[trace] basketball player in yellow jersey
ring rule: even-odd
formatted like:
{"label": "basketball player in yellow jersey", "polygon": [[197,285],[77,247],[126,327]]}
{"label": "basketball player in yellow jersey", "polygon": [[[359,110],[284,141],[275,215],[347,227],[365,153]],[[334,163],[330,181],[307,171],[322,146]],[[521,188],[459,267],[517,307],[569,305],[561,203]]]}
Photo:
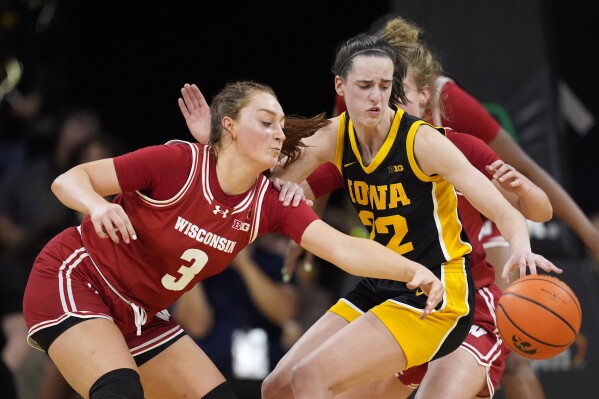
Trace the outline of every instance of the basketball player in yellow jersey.
{"label": "basketball player in yellow jersey", "polygon": [[[277,176],[296,182],[302,181],[322,162],[335,162],[346,180],[349,195],[371,237],[411,259],[417,259],[439,276],[447,289],[444,301],[422,320],[427,295],[387,280],[364,279],[315,323],[282,359],[263,384],[263,398],[330,398],[355,386],[379,380],[406,368],[435,359],[456,349],[467,333],[471,322],[473,286],[467,260],[470,247],[459,222],[455,186],[489,219],[494,220],[511,245],[512,254],[504,271],[504,276],[513,268],[536,273],[537,266],[548,271],[560,270],[542,256],[531,253],[526,221],[441,132],[387,104],[406,101],[402,83],[406,73],[405,65],[388,44],[378,37],[359,35],[343,43],[338,51],[333,69],[336,91],[345,98],[348,111],[346,115],[331,119],[331,124],[305,140],[305,147],[299,159],[287,170],[278,171]],[[194,112],[183,112],[194,138],[205,141],[201,128],[202,104],[190,89],[187,100],[201,106]],[[293,120],[287,117],[285,127],[292,126]]]}

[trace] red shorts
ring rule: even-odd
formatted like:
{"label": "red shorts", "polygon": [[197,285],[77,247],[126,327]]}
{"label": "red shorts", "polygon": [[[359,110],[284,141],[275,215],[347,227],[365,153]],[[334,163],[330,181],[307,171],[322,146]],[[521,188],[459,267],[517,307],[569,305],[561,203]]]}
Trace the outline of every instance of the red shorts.
{"label": "red shorts", "polygon": [[484,221],[479,234],[479,239],[485,249],[487,248],[500,246],[505,247],[509,246],[509,244],[501,234],[495,223],[494,223],[488,219]]}
{"label": "red shorts", "polygon": [[28,343],[36,349],[42,349],[30,336],[43,329],[55,326],[72,317],[81,318],[105,318],[113,321],[121,331],[133,356],[147,352],[179,337],[184,331],[165,310],[160,312],[147,312],[111,287],[93,263],[83,245],[78,230],[73,227],[64,231],[51,240],[42,251],[34,263],[25,291],[23,303],[23,312],[28,329]]}
{"label": "red shorts", "polygon": [[[509,353],[509,349],[500,337],[495,324],[495,311],[496,305],[501,295],[501,290],[494,284],[476,290],[475,301],[475,310],[473,324],[468,335],[459,349],[465,350],[475,358],[478,363],[487,369],[486,387],[478,393],[477,397],[492,397],[499,383],[505,367],[505,360]],[[410,368],[397,374],[397,378],[404,384],[413,388],[417,388],[424,376],[428,367],[428,363]]]}

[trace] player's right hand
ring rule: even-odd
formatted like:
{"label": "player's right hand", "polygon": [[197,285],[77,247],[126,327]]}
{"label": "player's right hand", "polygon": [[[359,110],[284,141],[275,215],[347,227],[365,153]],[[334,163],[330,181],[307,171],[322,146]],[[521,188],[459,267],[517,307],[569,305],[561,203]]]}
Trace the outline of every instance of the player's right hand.
{"label": "player's right hand", "polygon": [[106,202],[105,204],[98,205],[90,210],[90,218],[99,237],[104,238],[110,238],[113,242],[118,244],[120,242],[119,235],[124,242],[129,244],[131,239],[136,240],[137,236],[129,218],[122,207],[118,204]]}
{"label": "player's right hand", "polygon": [[441,301],[445,293],[445,288],[441,281],[426,267],[423,266],[418,268],[411,281],[406,284],[409,289],[415,289],[420,288],[428,298],[427,299],[426,306],[420,318],[423,319],[433,311]]}

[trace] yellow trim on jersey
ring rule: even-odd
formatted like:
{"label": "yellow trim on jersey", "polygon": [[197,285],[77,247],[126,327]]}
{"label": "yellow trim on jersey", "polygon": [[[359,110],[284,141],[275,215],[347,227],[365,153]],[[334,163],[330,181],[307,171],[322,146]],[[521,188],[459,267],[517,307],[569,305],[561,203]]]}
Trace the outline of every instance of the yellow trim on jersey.
{"label": "yellow trim on jersey", "polygon": [[365,166],[362,160],[357,141],[356,135],[352,121],[349,121],[348,134],[353,152],[366,174],[369,174],[376,170],[379,165],[385,160],[394,143],[397,136],[399,124],[404,113],[404,111],[398,108],[390,129],[388,134],[383,144],[372,161],[368,166]]}
{"label": "yellow trim on jersey", "polygon": [[[419,319],[424,310],[393,299],[388,300],[370,309],[391,332],[406,355],[407,363],[407,368],[430,361],[440,349],[451,331],[455,328],[460,318],[468,315],[471,311],[468,303],[469,289],[465,257],[441,264],[439,277],[446,288],[442,307],[428,315],[424,320]],[[354,321],[363,314],[361,310],[357,309],[353,304],[342,298],[328,310],[350,322]]]}
{"label": "yellow trim on jersey", "polygon": [[440,180],[432,183],[434,192],[433,196],[435,209],[434,212],[435,222],[438,223],[438,230],[442,232],[440,236],[440,247],[444,253],[446,259],[454,259],[465,255],[471,252],[472,248],[470,243],[462,241],[460,232],[464,229],[459,217],[457,208],[458,204],[458,198],[454,186],[444,180]]}
{"label": "yellow trim on jersey", "polygon": [[465,260],[463,259],[445,263],[441,267],[441,279],[446,289],[444,304],[440,310],[432,312],[423,320],[419,320],[423,310],[394,300],[388,300],[370,310],[381,320],[393,335],[406,355],[407,363],[406,368],[422,364],[431,360],[439,350],[451,331],[455,328],[460,318],[468,315],[470,311],[468,301],[469,292]]}
{"label": "yellow trim on jersey", "polygon": [[339,120],[337,136],[337,145],[335,157],[335,163],[339,172],[342,174],[342,167],[344,147],[344,135],[345,127],[347,116],[347,112],[343,112],[339,117]]}
{"label": "yellow trim on jersey", "polygon": [[355,320],[363,314],[363,313],[349,302],[343,298],[341,298],[328,310],[344,318],[346,321],[351,322]]}
{"label": "yellow trim on jersey", "polygon": [[421,180],[425,182],[430,182],[439,180],[441,176],[430,176],[424,173],[420,168],[415,158],[414,149],[414,144],[415,136],[419,127],[427,124],[423,121],[415,121],[411,126],[408,132],[406,139],[406,150],[409,162],[412,169],[415,175]]}

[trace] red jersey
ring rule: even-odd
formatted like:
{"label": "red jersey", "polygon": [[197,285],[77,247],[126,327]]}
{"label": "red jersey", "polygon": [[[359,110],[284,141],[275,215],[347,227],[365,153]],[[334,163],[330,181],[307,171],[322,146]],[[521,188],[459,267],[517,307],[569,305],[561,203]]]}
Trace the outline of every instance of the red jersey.
{"label": "red jersey", "polygon": [[130,301],[150,312],[164,310],[198,282],[222,271],[241,250],[261,234],[272,232],[284,234],[299,243],[304,230],[318,217],[305,203],[296,208],[283,206],[278,199],[279,194],[264,175],[259,175],[251,189],[244,194],[228,195],[221,190],[216,173],[216,162],[208,146],[195,143],[175,142],[168,145],[149,147],[115,158],[114,163],[123,194],[117,196],[114,201],[122,206],[128,215],[137,234],[137,239],[129,244],[123,242],[116,244],[109,239],[102,239],[96,233],[89,217],[82,222],[81,231],[82,241],[95,266],[105,279],[126,301]]}
{"label": "red jersey", "polygon": [[[479,235],[483,222],[481,215],[477,209],[462,195],[458,191],[458,209],[462,223],[472,246],[472,251],[470,255],[470,264],[476,288],[487,286],[495,281],[495,273],[493,267],[486,260],[485,250],[479,239]],[[475,167],[491,180],[492,178],[484,168],[500,158],[483,141],[473,136],[446,129],[448,139],[452,141]],[[345,188],[345,181],[334,163],[326,163],[320,166],[306,179],[316,198],[337,189]]]}
{"label": "red jersey", "polygon": [[488,144],[496,137],[500,129],[500,125],[489,113],[480,102],[455,83],[453,80],[447,77],[441,76],[436,79],[435,95],[440,95],[440,102],[443,108],[443,116],[436,112],[432,118],[432,124],[439,126],[446,126],[451,128],[458,132],[462,132],[477,137]]}
{"label": "red jersey", "polygon": [[[456,131],[466,133],[477,137],[488,144],[496,137],[500,129],[500,125],[483,106],[480,102],[455,83],[451,78],[441,76],[436,79],[434,95],[441,97],[439,103],[442,104],[443,112],[442,116],[439,112],[434,112],[428,122],[436,126],[445,126],[450,127]],[[337,95],[335,99],[335,107],[339,115],[347,109],[343,97]]]}
{"label": "red jersey", "polygon": [[[478,210],[458,191],[458,208],[463,225],[473,248],[470,257],[472,272],[476,289],[494,283],[495,277],[494,267],[486,261],[486,252],[479,238],[479,234],[481,230],[484,219]],[[491,180],[492,176],[484,168],[499,159],[498,155],[487,145],[481,140],[468,134],[460,133],[447,129],[447,138],[464,154],[471,164]]]}

